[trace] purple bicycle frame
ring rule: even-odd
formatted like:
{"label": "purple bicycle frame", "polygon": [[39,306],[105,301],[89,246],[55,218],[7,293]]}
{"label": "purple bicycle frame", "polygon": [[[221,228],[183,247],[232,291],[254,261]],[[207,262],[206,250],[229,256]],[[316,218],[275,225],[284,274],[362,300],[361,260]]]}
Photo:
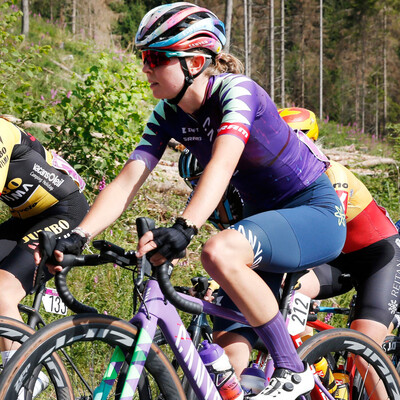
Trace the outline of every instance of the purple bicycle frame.
{"label": "purple bicycle frame", "polygon": [[[134,353],[133,360],[136,352],[146,356],[135,361],[135,377],[127,380],[127,384],[135,391],[154,337],[157,327],[160,327],[166,340],[173,352],[186,377],[189,381],[198,398],[206,400],[222,400],[220,395],[197,351],[175,307],[166,300],[156,280],[148,280],[143,296],[144,300],[140,306],[137,314],[129,321],[139,329],[138,339]],[[204,313],[249,325],[243,315],[239,312],[216,305],[212,303],[180,293],[179,295],[188,300],[202,305]],[[321,388],[327,399],[334,399],[321,384],[316,380],[317,386]],[[268,375],[272,375],[273,367],[268,369]]]}

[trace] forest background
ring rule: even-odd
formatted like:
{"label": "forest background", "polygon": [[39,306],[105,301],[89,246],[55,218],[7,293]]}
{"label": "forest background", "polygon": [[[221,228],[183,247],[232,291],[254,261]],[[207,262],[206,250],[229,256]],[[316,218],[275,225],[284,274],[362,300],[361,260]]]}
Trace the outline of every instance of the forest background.
{"label": "forest background", "polygon": [[[229,50],[246,64],[246,73],[266,89],[279,107],[296,105],[314,110],[319,116],[320,136],[328,154],[356,171],[380,204],[386,207],[395,221],[400,217],[398,168],[400,125],[400,55],[399,32],[400,1],[349,0],[302,0],[292,1],[230,0],[215,2],[197,0],[197,4],[210,8],[231,26]],[[40,138],[47,147],[56,149],[78,170],[88,183],[86,193],[91,203],[98,191],[116,175],[140,137],[148,116],[155,104],[141,69],[141,63],[133,43],[137,26],[146,11],[164,2],[153,0],[88,0],[84,2],[73,0],[0,0],[0,114],[8,114],[19,124]],[[170,149],[138,197],[120,220],[100,236],[131,249],[136,243],[134,220],[139,215],[150,215],[160,224],[169,224],[186,202],[188,190],[176,174],[176,165],[180,152]],[[89,269],[72,278],[78,297],[109,313],[128,318],[131,311],[130,275],[110,266],[104,269]],[[189,277],[203,273],[198,257],[202,244],[216,230],[207,224],[191,245],[177,277],[180,283],[189,284]],[[2,208],[0,220],[8,218],[7,210]],[[323,48],[320,52],[322,26]],[[324,10],[321,24],[321,2]]]}

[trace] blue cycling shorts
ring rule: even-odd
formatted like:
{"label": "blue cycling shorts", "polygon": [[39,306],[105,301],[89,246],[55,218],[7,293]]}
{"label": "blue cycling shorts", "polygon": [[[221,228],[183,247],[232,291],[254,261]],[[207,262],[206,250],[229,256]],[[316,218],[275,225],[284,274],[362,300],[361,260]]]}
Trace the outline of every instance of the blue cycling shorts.
{"label": "blue cycling shorts", "polygon": [[[343,207],[332,185],[327,176],[324,174],[313,183],[290,199],[278,209],[254,213],[254,210],[245,209],[247,217],[229,228],[236,229],[246,237],[253,248],[254,254],[254,261],[252,267],[258,273],[277,295],[278,286],[277,282],[281,281],[283,274],[302,270],[320,265],[336,258],[340,254],[346,238],[346,225]],[[216,317],[214,324],[214,331],[244,330],[236,324]],[[221,305],[231,308],[236,308],[223,290],[219,294]]]}

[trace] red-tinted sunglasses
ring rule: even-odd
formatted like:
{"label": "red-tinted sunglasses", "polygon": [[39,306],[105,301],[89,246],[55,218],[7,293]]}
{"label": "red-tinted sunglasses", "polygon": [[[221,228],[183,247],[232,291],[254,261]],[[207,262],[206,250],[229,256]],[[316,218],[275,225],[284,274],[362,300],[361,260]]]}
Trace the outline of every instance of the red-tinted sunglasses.
{"label": "red-tinted sunglasses", "polygon": [[164,65],[168,65],[172,57],[176,57],[173,52],[172,54],[168,52],[161,52],[153,50],[146,50],[142,51],[142,56],[143,64],[147,64],[152,69],[156,67]]}

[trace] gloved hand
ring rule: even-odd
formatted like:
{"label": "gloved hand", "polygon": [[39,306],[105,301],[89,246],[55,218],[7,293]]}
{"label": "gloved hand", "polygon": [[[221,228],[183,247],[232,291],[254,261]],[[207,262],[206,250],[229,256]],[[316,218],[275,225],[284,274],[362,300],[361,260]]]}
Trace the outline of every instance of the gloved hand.
{"label": "gloved hand", "polygon": [[57,250],[63,253],[77,255],[81,254],[84,247],[88,240],[87,238],[80,235],[78,233],[72,232],[69,237],[58,239],[54,250]]}
{"label": "gloved hand", "polygon": [[152,251],[155,253],[159,253],[164,256],[167,260],[171,261],[174,259],[182,257],[182,253],[189,244],[191,240],[197,232],[197,228],[193,226],[188,226],[186,222],[183,218],[177,218],[173,226],[169,228],[159,228],[152,230],[153,236],[153,241],[157,244],[157,249]]}

